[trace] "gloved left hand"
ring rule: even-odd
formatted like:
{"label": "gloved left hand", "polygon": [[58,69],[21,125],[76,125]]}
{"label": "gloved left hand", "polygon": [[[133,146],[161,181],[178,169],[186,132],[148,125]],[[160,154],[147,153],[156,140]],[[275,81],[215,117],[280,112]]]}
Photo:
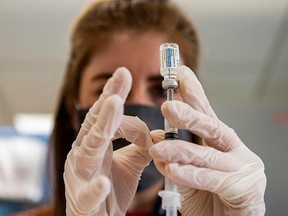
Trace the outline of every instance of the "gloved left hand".
{"label": "gloved left hand", "polygon": [[[128,208],[135,194],[142,171],[148,165],[151,160],[147,149],[153,144],[148,127],[138,117],[123,116],[123,104],[131,87],[132,80],[129,71],[124,68],[119,68],[107,82],[101,96],[88,113],[77,137],[67,157],[64,174],[66,202],[66,215],[125,215]],[[135,144],[132,144],[113,152],[111,140],[122,137]]]}
{"label": "gloved left hand", "polygon": [[178,128],[186,129],[204,139],[205,146],[202,146],[180,140],[165,140],[151,147],[150,152],[158,169],[165,175],[175,182],[179,184],[179,190],[183,198],[181,213],[184,215],[212,215],[216,216],[231,215],[264,215],[265,211],[264,195],[266,184],[266,177],[264,173],[264,165],[260,158],[245,146],[234,131],[218,119],[210,105],[200,83],[193,72],[188,68],[182,65],[177,75],[180,85],[179,91],[183,101],[167,101],[162,105],[161,109],[164,116],[171,124]]}

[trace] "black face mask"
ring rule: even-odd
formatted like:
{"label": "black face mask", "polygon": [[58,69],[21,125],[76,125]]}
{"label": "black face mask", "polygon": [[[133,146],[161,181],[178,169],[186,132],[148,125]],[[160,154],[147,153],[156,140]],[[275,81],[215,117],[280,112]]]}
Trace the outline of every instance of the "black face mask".
{"label": "black face mask", "polygon": [[[164,129],[164,120],[161,112],[160,107],[156,107],[141,105],[124,105],[124,114],[131,116],[138,116],[141,120],[145,122],[150,130],[160,129]],[[152,186],[159,181],[163,177],[156,168],[152,160],[149,165],[145,168],[142,174],[141,179],[138,186],[137,191],[141,191],[146,189]],[[193,134],[186,130],[178,130],[178,135],[180,139],[188,141],[193,141]],[[116,150],[130,144],[127,140],[121,138],[113,141],[113,150]],[[79,122],[83,122],[88,111],[89,111],[89,107],[84,109],[78,109],[77,114]]]}

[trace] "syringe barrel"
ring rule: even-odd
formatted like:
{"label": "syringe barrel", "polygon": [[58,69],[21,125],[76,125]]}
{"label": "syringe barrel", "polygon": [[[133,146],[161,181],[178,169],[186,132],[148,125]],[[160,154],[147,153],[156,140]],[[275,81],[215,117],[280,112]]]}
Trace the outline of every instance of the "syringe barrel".
{"label": "syringe barrel", "polygon": [[[178,137],[178,129],[171,124],[167,119],[164,119],[164,123],[165,137],[167,139],[177,139]],[[167,91],[167,101],[172,101],[174,98],[174,89],[172,88],[168,88]]]}
{"label": "syringe barrel", "polygon": [[[178,88],[178,83],[176,79],[177,70],[180,65],[179,52],[179,48],[177,44],[173,43],[165,43],[160,46],[160,72],[164,79],[162,83],[162,87],[167,91],[167,101],[172,101],[174,94],[174,90]],[[177,185],[166,176],[165,177],[165,189],[158,194],[162,197],[162,208],[166,210],[166,216],[177,216],[177,209],[179,210],[181,207],[181,197],[180,193],[178,193],[177,189]],[[169,140],[178,139],[178,129],[171,124],[166,118],[164,127],[165,131],[165,139],[171,139]]]}

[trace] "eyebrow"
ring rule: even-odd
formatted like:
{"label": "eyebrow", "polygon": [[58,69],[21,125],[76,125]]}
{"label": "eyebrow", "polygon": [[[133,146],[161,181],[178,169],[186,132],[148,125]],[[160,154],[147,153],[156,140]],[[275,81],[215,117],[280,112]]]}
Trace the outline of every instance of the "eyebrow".
{"label": "eyebrow", "polygon": [[103,72],[99,74],[93,76],[91,80],[94,81],[101,79],[105,79],[105,80],[109,79],[112,75],[114,73],[110,72]]}

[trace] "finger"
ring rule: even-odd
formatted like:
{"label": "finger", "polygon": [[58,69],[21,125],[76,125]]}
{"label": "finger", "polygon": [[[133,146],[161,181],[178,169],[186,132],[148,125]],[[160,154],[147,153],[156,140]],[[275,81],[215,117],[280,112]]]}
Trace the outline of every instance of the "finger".
{"label": "finger", "polygon": [[152,158],[157,169],[164,177],[165,175],[165,168],[166,164],[163,162],[161,162],[156,159],[154,159]]}
{"label": "finger", "polygon": [[[123,181],[124,179],[123,185],[127,183],[128,181],[131,188],[130,187],[131,190],[133,185],[136,188],[140,179],[140,177],[145,167],[150,164],[151,158],[148,152],[148,151],[134,144],[133,144],[126,146],[113,152],[114,156],[113,155],[112,172],[117,175],[119,172],[119,176],[124,176],[124,172],[126,173],[125,178],[121,179],[116,179],[117,183],[117,184],[122,185],[119,181]],[[117,190],[119,191],[124,190],[123,193],[125,192],[125,187],[122,187],[124,188]],[[136,177],[137,181],[134,181]]]}
{"label": "finger", "polygon": [[201,190],[208,191],[212,192],[224,197],[232,197],[230,196],[246,193],[249,191],[249,187],[262,180],[264,175],[264,168],[255,169],[248,166],[244,168],[240,171],[234,172],[224,172],[207,168],[201,168],[191,165],[182,165],[175,163],[171,163],[173,164],[168,164],[165,168],[165,172],[168,177],[175,182],[179,184]]}
{"label": "finger", "polygon": [[98,209],[100,205],[104,202],[111,190],[111,184],[109,179],[105,176],[99,176],[95,179],[94,179],[86,185],[80,189],[80,190],[77,197],[77,203],[79,204],[78,208],[81,215],[89,215],[94,211]]}
{"label": "finger", "polygon": [[152,138],[151,137],[150,132],[147,126],[142,120],[137,117],[129,116],[125,116],[125,114],[122,118],[120,125],[116,131],[114,139],[123,138],[124,138],[128,141],[137,145],[145,149],[149,149],[153,144]]}
{"label": "finger", "polygon": [[93,114],[98,114],[101,108],[103,102],[110,96],[115,94],[119,95],[122,99],[124,101],[125,101],[131,88],[132,82],[132,78],[130,73],[128,69],[124,67],[121,67],[117,69],[116,70],[110,79],[109,78],[103,89],[103,93],[101,94],[99,98],[96,102],[92,107]]}
{"label": "finger", "polygon": [[104,102],[108,97],[114,94],[117,94],[125,101],[129,92],[131,88],[132,82],[132,78],[130,73],[127,68],[121,67],[114,72],[112,77],[108,80],[103,89],[103,92],[99,98],[90,109],[83,122],[76,141],[75,145],[80,145],[81,142],[83,138],[88,132],[97,119],[97,117]]}
{"label": "finger", "polygon": [[[152,139],[154,144],[157,144],[165,139],[165,132],[166,131],[158,129],[160,130],[154,130],[150,132]],[[163,175],[165,174],[164,167],[165,169],[165,163],[158,161],[156,157],[154,159],[154,163],[158,171]],[[150,149],[151,149],[150,147],[148,154],[149,152],[149,154],[151,158]]]}
{"label": "finger", "polygon": [[177,183],[178,184],[197,189],[202,190],[206,190],[212,192],[215,186],[219,184],[219,182],[223,176],[223,172],[219,171],[212,170],[207,168],[201,168],[191,165],[180,165],[176,163],[172,163],[165,166],[165,175],[173,181]]}
{"label": "finger", "polygon": [[159,130],[154,130],[150,132],[150,134],[152,138],[153,143],[155,144],[159,142],[164,140],[165,138],[165,132],[163,130],[157,129]]}
{"label": "finger", "polygon": [[224,153],[208,146],[204,146],[196,145],[190,143],[186,141],[178,140],[165,140],[155,145],[149,149],[150,156],[157,161],[162,164],[172,163],[189,164],[199,167],[203,167],[217,170],[222,171],[234,171],[239,169],[243,166],[243,162],[236,154],[241,155],[241,151],[245,155],[245,148],[239,149],[235,152]]}
{"label": "finger", "polygon": [[[117,170],[119,167],[124,165],[123,170],[130,170],[131,174],[132,174],[132,178],[136,176],[140,176],[144,168],[148,165],[151,160],[151,158],[147,149],[151,147],[155,143],[160,141],[164,139],[164,130],[155,130],[150,133],[145,123],[143,122],[137,117],[125,116],[121,123],[125,122],[126,119],[129,123],[126,122],[126,129],[123,130],[123,125],[119,127],[122,131],[118,130],[118,136],[123,137],[131,142],[135,142],[127,146],[114,151],[113,164],[117,164]],[[138,124],[142,125],[145,130],[138,125]],[[118,161],[121,160],[121,163]]]}
{"label": "finger", "polygon": [[96,175],[103,174],[108,174],[109,170],[110,169],[102,170],[103,162],[107,168],[111,165],[113,152],[112,147],[110,144],[116,130],[120,123],[121,119],[123,115],[123,100],[117,95],[111,95],[103,104],[103,106],[99,114],[97,122],[93,126],[87,135],[85,135],[80,146],[72,146],[72,151],[68,154],[68,158],[73,157],[75,158],[71,160],[74,164],[72,169],[75,169],[75,172],[84,179],[88,181]]}
{"label": "finger", "polygon": [[85,154],[95,158],[99,157],[103,157],[116,131],[120,124],[123,114],[123,101],[119,95],[112,95],[106,99],[103,103],[103,107],[100,111],[97,121],[88,133],[83,139],[82,143],[80,147]]}
{"label": "finger", "polygon": [[208,100],[202,87],[202,86],[194,73],[191,69],[185,66],[180,66],[177,75],[177,79],[180,83],[179,88],[179,92],[184,102],[188,104],[194,108],[195,109],[206,114],[211,117],[217,119],[217,117],[210,105]]}
{"label": "finger", "polygon": [[237,147],[243,143],[241,141],[233,130],[219,120],[214,118],[212,118],[205,114],[194,109],[187,104],[180,101],[174,101],[167,101],[162,104],[161,109],[162,113],[167,120],[173,125],[178,128],[186,129],[200,137],[205,139],[206,143],[210,146],[215,148],[221,151],[228,151]]}

